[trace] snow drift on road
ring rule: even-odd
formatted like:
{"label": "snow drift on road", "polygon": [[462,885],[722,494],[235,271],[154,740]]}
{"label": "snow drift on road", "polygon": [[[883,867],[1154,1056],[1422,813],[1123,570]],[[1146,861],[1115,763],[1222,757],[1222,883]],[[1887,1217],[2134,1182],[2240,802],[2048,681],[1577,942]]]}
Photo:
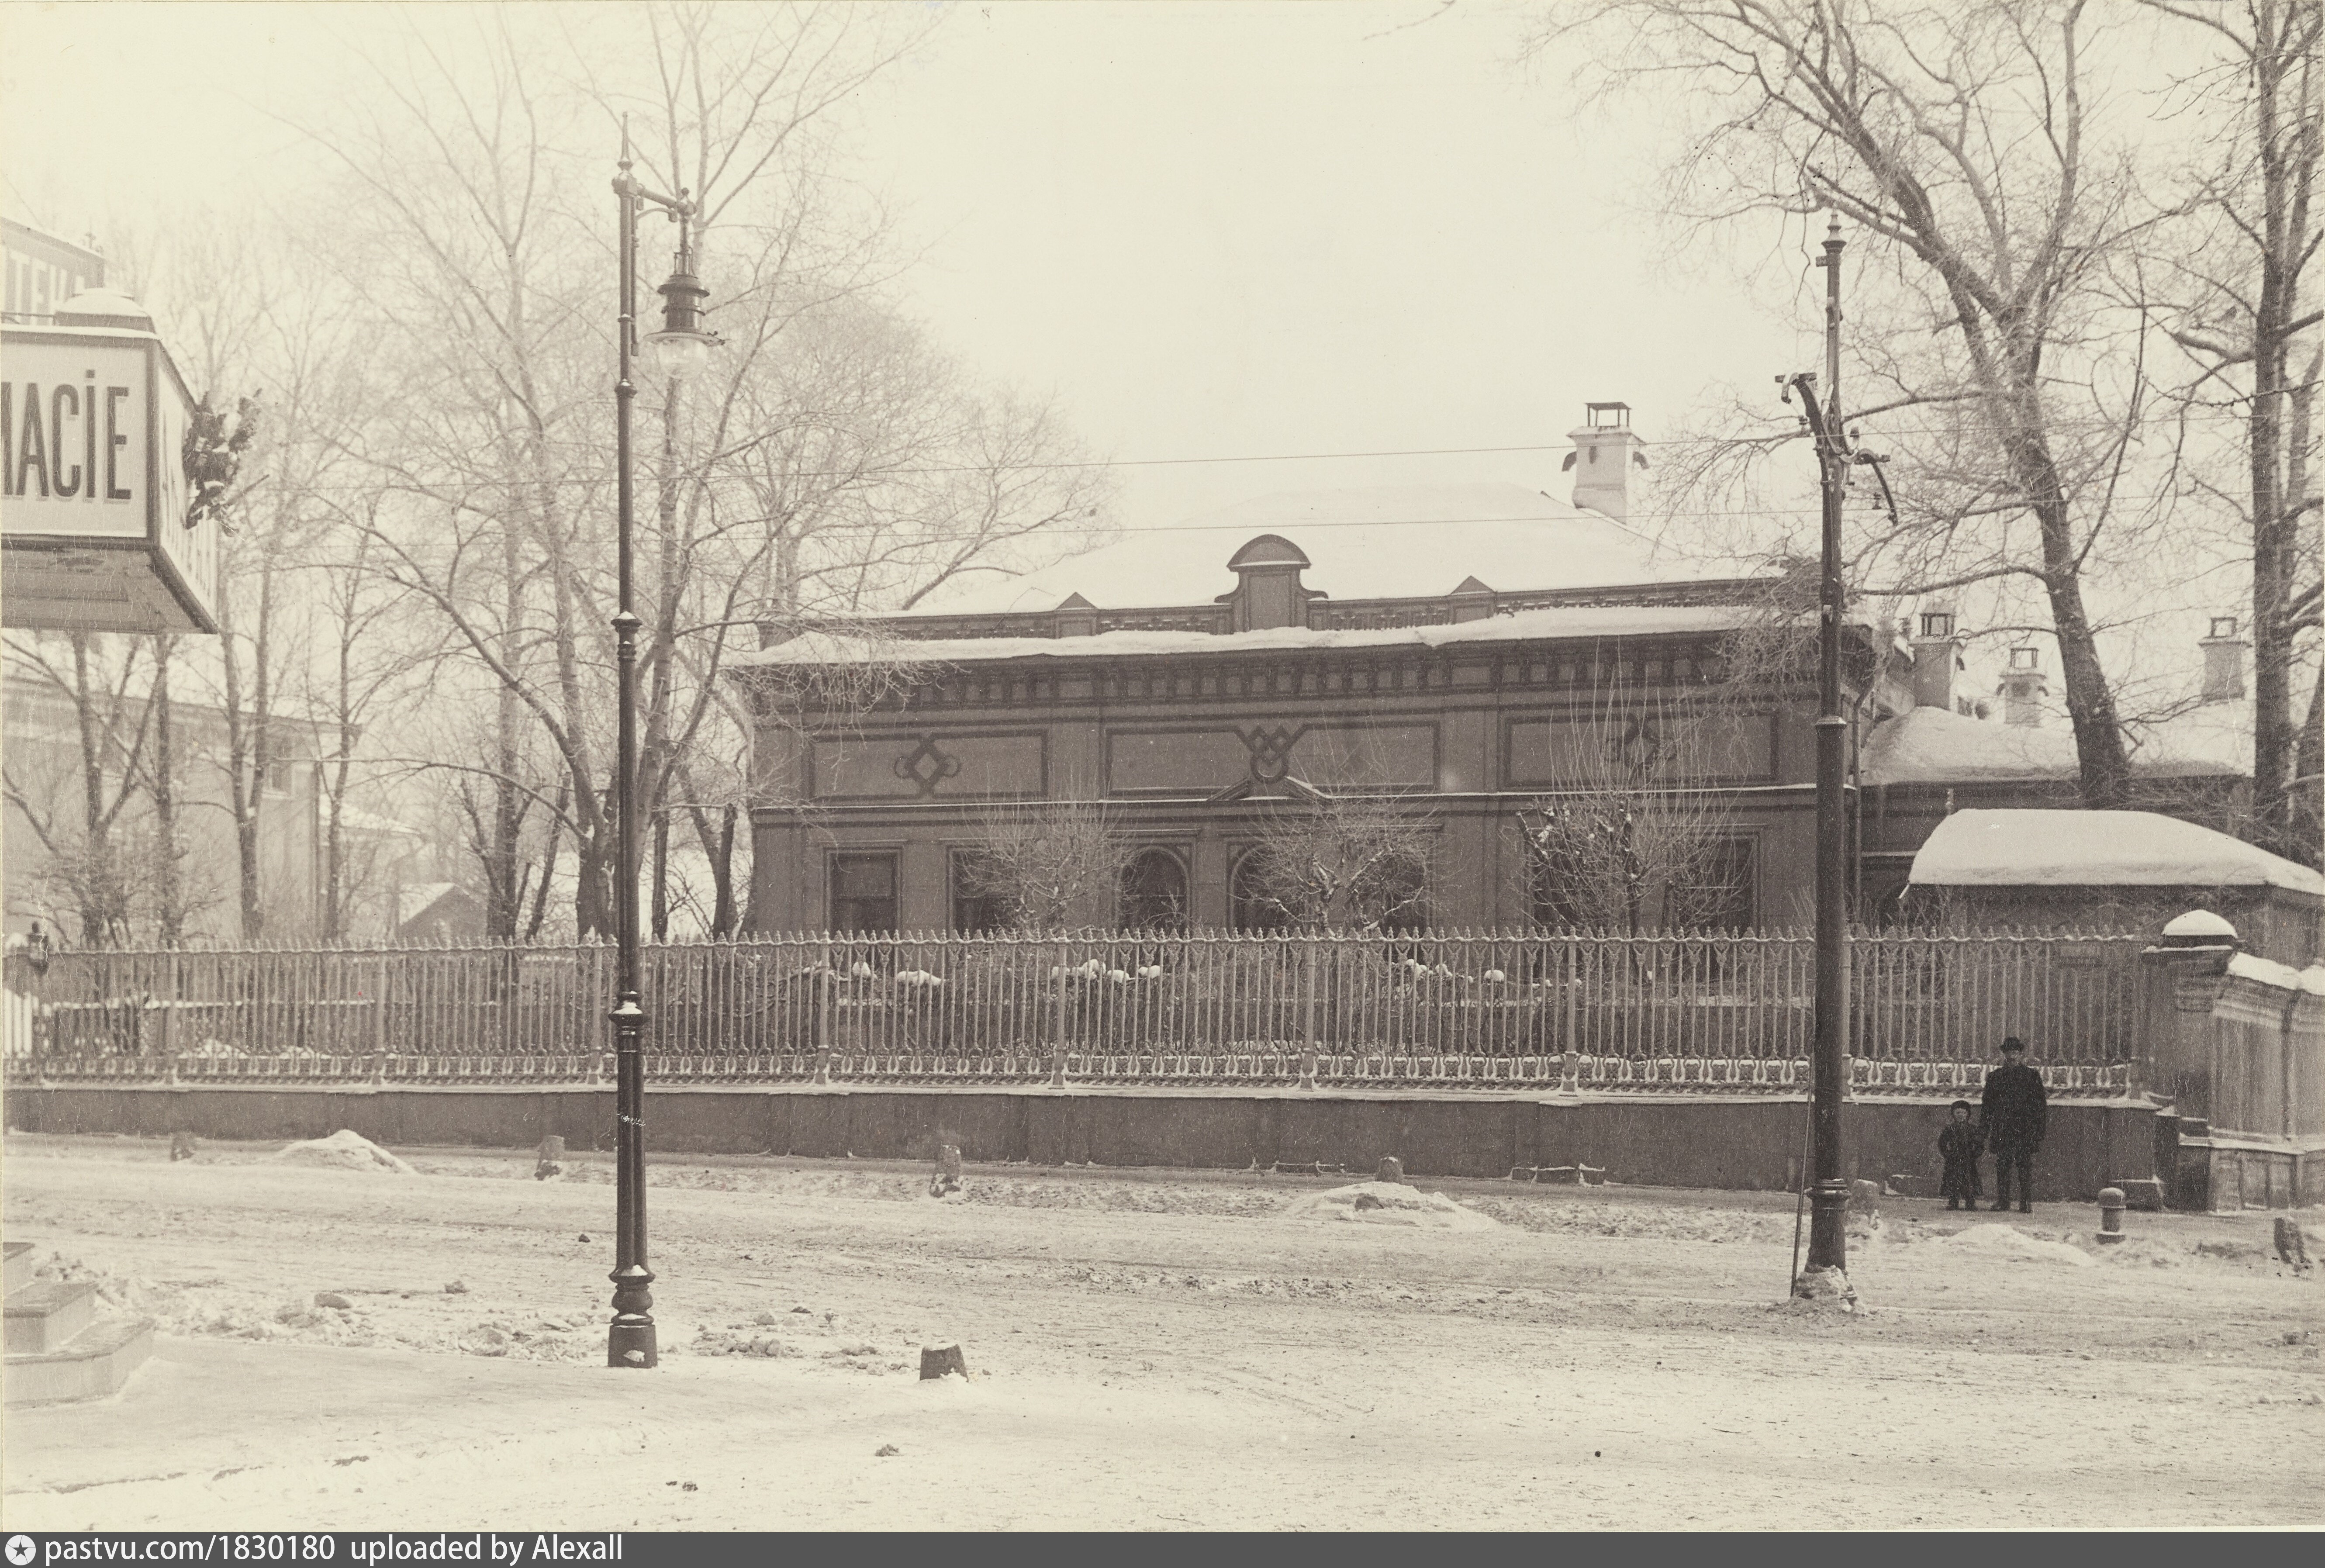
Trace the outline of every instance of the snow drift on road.
{"label": "snow drift on road", "polygon": [[275,1162],[288,1164],[365,1171],[407,1175],[417,1174],[409,1164],[349,1129],[342,1129],[325,1138],[292,1143],[272,1157]]}
{"label": "snow drift on road", "polygon": [[2062,1263],[2076,1266],[2090,1266],[2095,1259],[2089,1254],[2067,1243],[2028,1235],[2009,1225],[1974,1226],[1935,1244],[1987,1257],[2015,1261]]}
{"label": "snow drift on road", "polygon": [[1339,1220],[1453,1230],[1490,1230],[1501,1228],[1496,1220],[1461,1205],[1441,1192],[1423,1192],[1403,1183],[1369,1181],[1297,1197],[1283,1208],[1284,1216],[1294,1219]]}

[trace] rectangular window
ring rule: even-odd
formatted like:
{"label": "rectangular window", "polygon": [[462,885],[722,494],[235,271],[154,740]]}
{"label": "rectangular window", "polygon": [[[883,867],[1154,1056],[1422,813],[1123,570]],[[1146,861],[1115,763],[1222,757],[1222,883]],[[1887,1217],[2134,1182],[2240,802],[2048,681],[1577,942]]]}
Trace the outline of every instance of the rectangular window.
{"label": "rectangular window", "polygon": [[836,853],[829,859],[829,928],[835,931],[893,932],[898,928],[897,887],[898,855],[893,851]]}
{"label": "rectangular window", "polygon": [[1724,838],[1709,843],[1682,877],[1673,881],[1666,895],[1666,923],[1675,928],[1737,932],[1749,930],[1754,924],[1755,910],[1755,844],[1749,838]]}
{"label": "rectangular window", "polygon": [[953,849],[950,858],[951,931],[965,934],[1004,930],[1009,923],[1008,899],[996,886],[987,870],[988,856],[982,849]]}

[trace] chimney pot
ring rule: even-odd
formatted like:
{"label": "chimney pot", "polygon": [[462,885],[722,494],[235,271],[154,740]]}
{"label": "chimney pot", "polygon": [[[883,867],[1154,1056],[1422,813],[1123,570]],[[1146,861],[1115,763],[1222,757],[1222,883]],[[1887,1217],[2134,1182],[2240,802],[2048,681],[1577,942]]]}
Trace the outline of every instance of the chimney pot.
{"label": "chimney pot", "polygon": [[2001,684],[2005,724],[2021,727],[2037,727],[2042,723],[2041,700],[2047,693],[2047,681],[2039,666],[2039,649],[2023,645],[2009,651],[2008,663]]}
{"label": "chimney pot", "polygon": [[1955,634],[1955,610],[1950,603],[1940,601],[1924,606],[1919,615],[1919,634],[1914,639],[1913,675],[1915,706],[1950,710],[1954,706],[1953,680],[1959,663],[1959,645]]}
{"label": "chimney pot", "polygon": [[2245,653],[2250,643],[2238,636],[2240,622],[2235,616],[2211,617],[2209,636],[2200,641],[2203,658],[2201,700],[2206,702],[2240,699],[2246,695]]}
{"label": "chimney pot", "polygon": [[1586,403],[1586,424],[1568,432],[1575,446],[1563,465],[1575,473],[1571,504],[1578,508],[1593,510],[1617,521],[1626,518],[1628,510],[1628,474],[1632,466],[1647,467],[1642,449],[1644,444],[1631,429],[1628,404],[1612,402]]}

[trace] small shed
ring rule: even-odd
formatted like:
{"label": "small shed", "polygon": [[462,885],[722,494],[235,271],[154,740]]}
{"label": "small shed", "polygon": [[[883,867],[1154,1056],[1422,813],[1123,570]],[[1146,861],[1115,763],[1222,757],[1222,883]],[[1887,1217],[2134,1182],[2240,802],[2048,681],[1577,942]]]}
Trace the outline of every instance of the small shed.
{"label": "small shed", "polygon": [[405,886],[397,890],[395,935],[399,941],[424,942],[468,942],[480,940],[485,934],[485,904],[476,894],[455,883],[440,882]]}
{"label": "small shed", "polygon": [[2216,830],[2151,812],[2049,809],[1962,810],[1942,820],[1913,858],[1906,904],[1913,914],[1952,928],[2007,926],[2111,931],[2154,936],[2172,918],[2196,907],[2216,911],[2234,923],[2247,951],[2277,962],[2303,968],[2319,957],[2320,920],[2325,920],[2325,875]]}

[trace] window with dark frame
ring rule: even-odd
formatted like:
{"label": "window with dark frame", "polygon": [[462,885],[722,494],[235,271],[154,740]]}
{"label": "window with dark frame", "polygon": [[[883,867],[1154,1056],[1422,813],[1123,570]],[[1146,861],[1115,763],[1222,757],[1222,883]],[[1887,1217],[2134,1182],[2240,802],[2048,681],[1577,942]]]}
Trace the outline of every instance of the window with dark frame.
{"label": "window with dark frame", "polygon": [[897,929],[898,913],[897,888],[898,855],[894,850],[847,852],[831,855],[829,865],[830,930],[838,931],[892,932]]}
{"label": "window with dark frame", "polygon": [[1236,858],[1230,880],[1232,928],[1240,932],[1260,932],[1284,929],[1290,921],[1283,910],[1266,897],[1262,890],[1265,867],[1264,849],[1255,848],[1245,851]]}
{"label": "window with dark frame", "polygon": [[1003,931],[1009,925],[1011,912],[1006,896],[996,891],[984,871],[990,858],[988,851],[974,849],[954,849],[949,857],[951,929],[955,933],[968,934]]}
{"label": "window with dark frame", "polygon": [[1674,928],[1734,932],[1748,931],[1754,924],[1755,898],[1755,843],[1749,838],[1722,838],[1709,845],[1688,877],[1672,885],[1666,892],[1665,923]]}
{"label": "window with dark frame", "polygon": [[1174,851],[1156,846],[1137,851],[1121,871],[1117,922],[1122,928],[1135,931],[1184,930],[1188,923],[1187,877],[1185,865]]}

